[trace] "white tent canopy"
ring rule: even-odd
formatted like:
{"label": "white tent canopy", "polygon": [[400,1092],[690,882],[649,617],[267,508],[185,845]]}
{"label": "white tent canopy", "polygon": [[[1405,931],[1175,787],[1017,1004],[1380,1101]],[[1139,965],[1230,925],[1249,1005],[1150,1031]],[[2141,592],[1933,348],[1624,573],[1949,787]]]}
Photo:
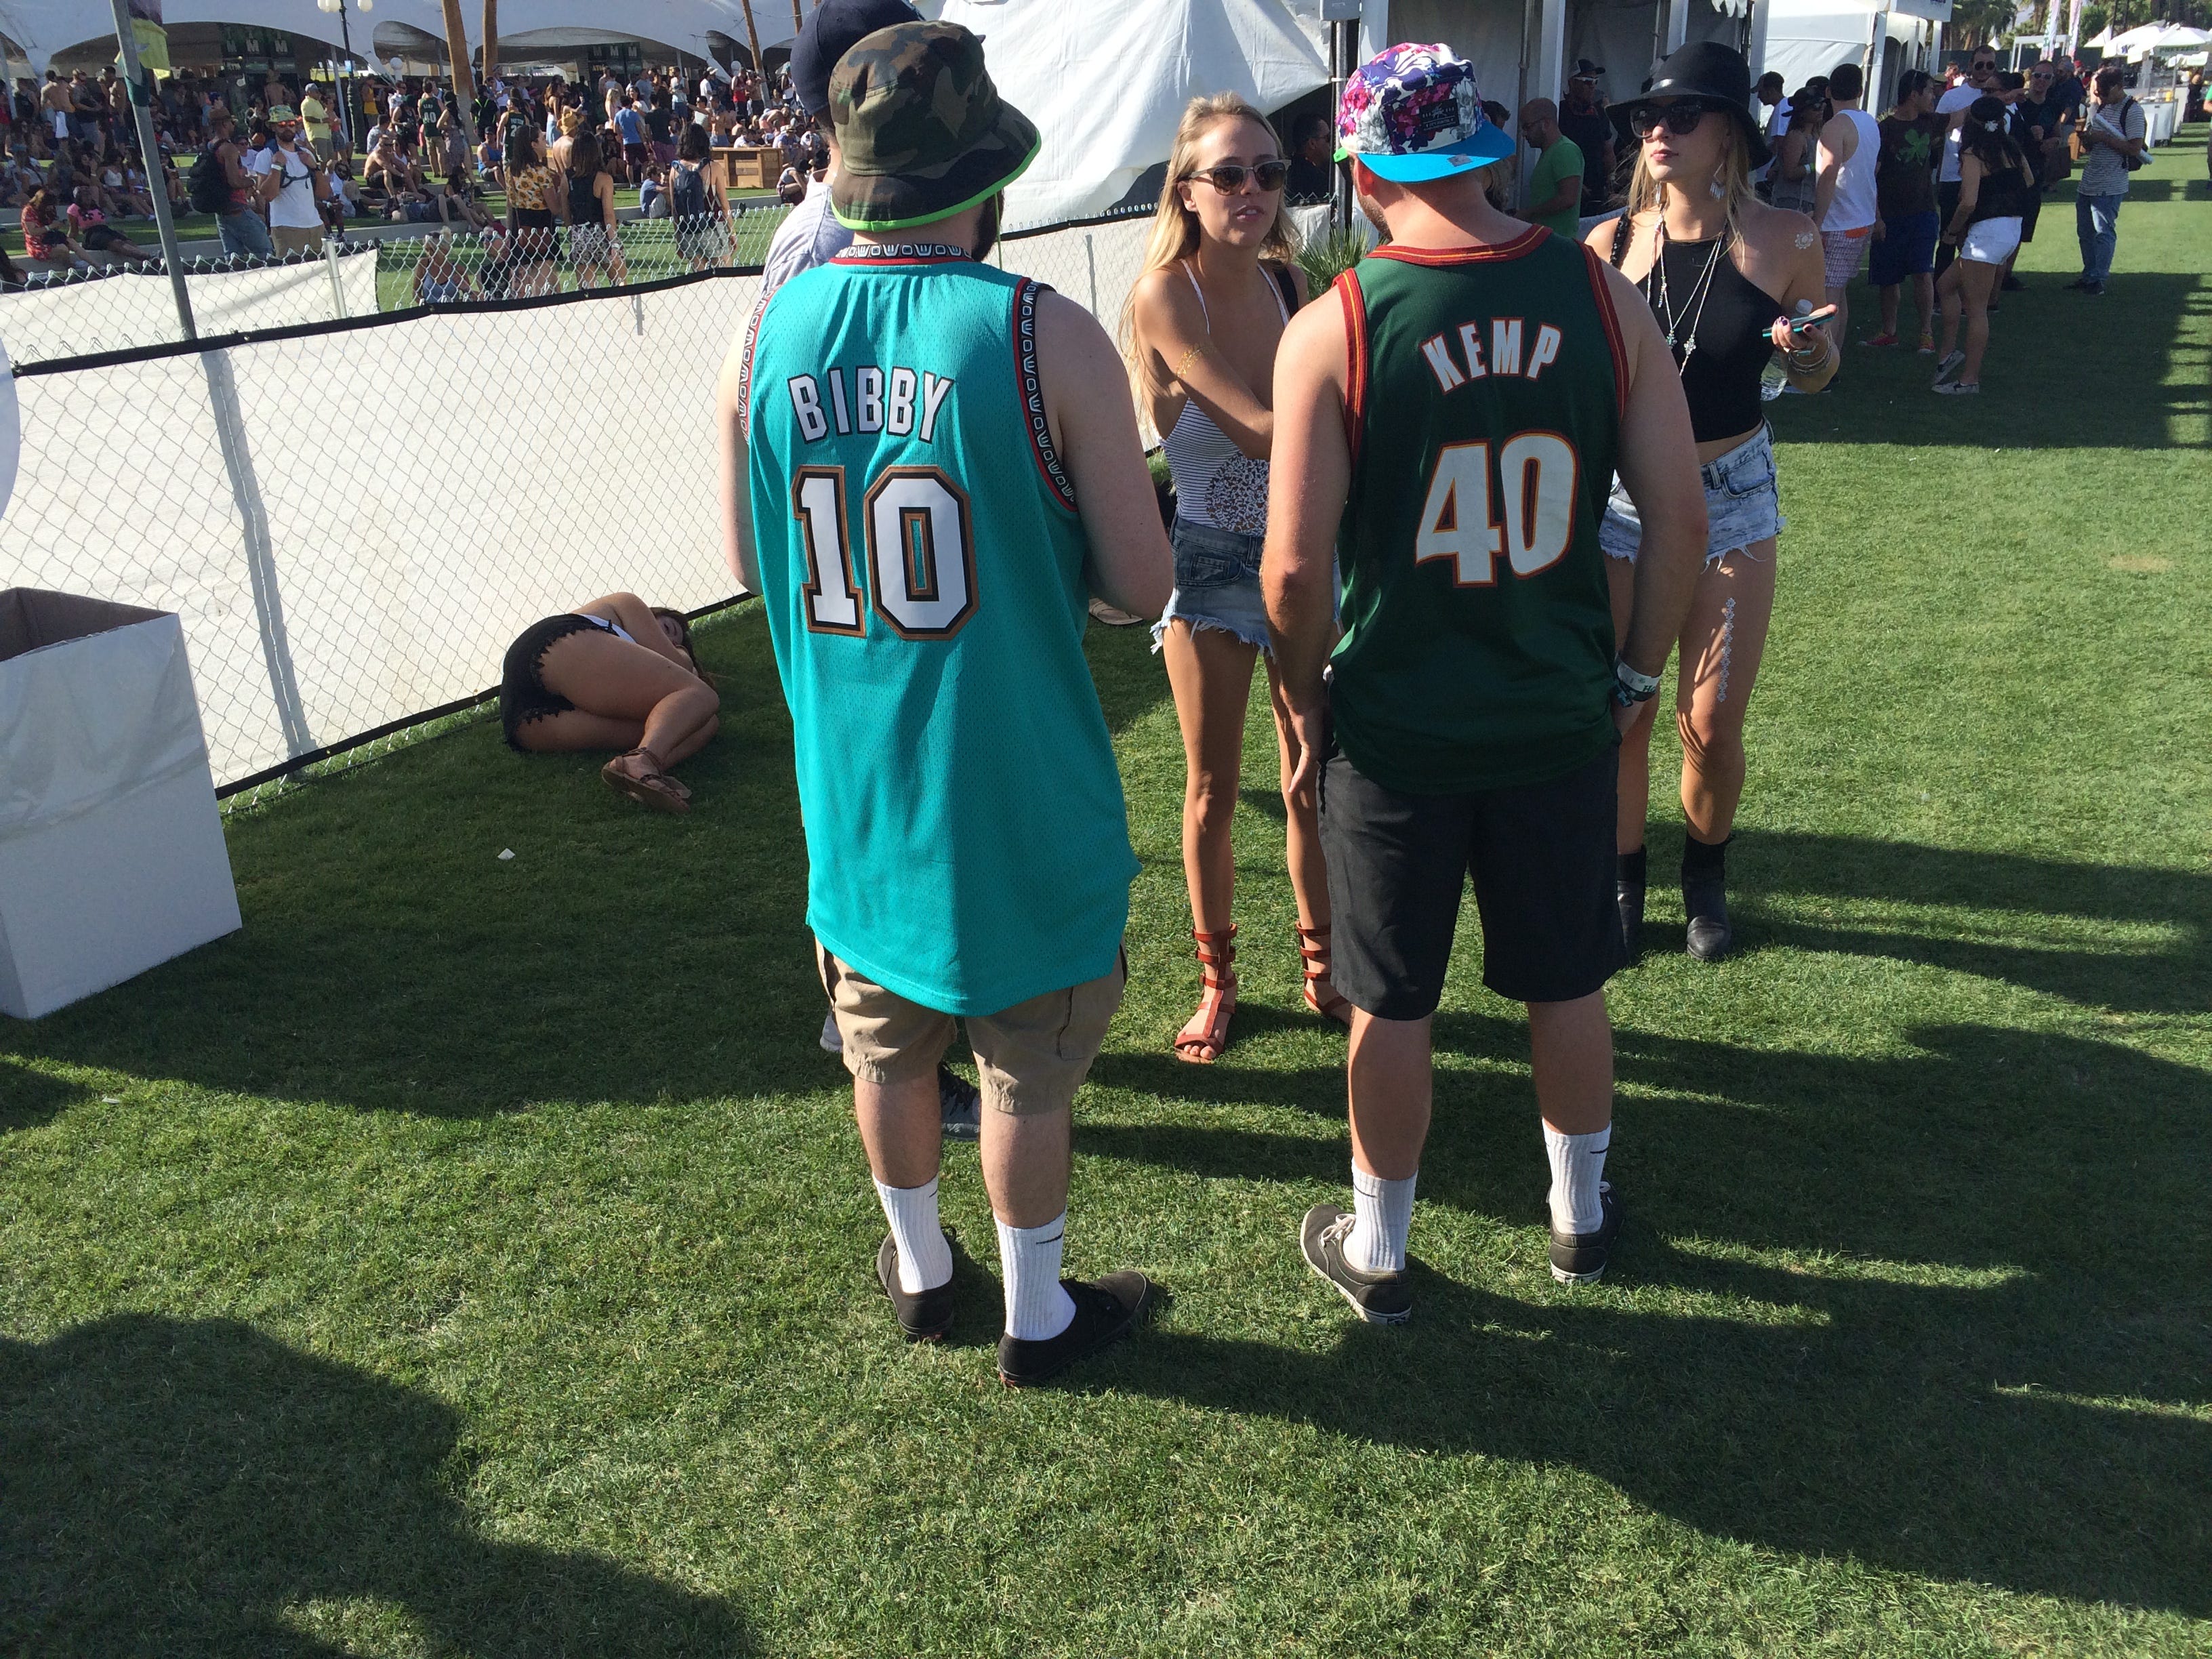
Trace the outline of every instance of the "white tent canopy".
{"label": "white tent canopy", "polygon": [[2194,50],[2212,42],[2212,33],[2175,22],[2160,22],[2142,25],[2111,39],[2107,49],[2135,61],[2156,52]]}
{"label": "white tent canopy", "polygon": [[1328,82],[1327,64],[1280,0],[945,0],[927,8],[986,37],[988,70],[1005,99],[1036,122],[1044,137],[1040,157],[1008,192],[1006,222],[1015,227],[1097,214],[1122,198],[1146,169],[1166,160],[1182,109],[1194,94],[1233,89],[1264,111],[1279,108]]}
{"label": "white tent canopy", "polygon": [[[561,31],[567,46],[637,39],[673,47],[694,58],[709,58],[709,35],[741,42],[747,40],[743,11],[737,0],[627,0],[617,11],[587,0],[507,0],[500,11],[501,56],[532,51],[528,39],[542,31]],[[0,0],[0,33],[26,53],[39,71],[58,50],[113,36],[113,13],[105,0]],[[223,23],[287,33],[337,46],[340,21],[305,0],[166,0],[162,20],[168,24]],[[443,41],[443,11],[438,0],[377,0],[374,10],[354,20],[354,46],[357,53],[369,51],[369,29],[391,22]],[[793,33],[788,7],[778,0],[754,0],[763,50],[788,43]],[[471,49],[480,48],[481,6],[471,3],[462,7]]]}

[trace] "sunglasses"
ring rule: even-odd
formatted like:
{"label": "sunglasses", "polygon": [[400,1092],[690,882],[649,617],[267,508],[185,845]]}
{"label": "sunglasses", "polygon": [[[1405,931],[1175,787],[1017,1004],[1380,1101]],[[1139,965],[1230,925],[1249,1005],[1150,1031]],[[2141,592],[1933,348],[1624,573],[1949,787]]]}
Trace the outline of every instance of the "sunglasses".
{"label": "sunglasses", "polygon": [[1627,118],[1630,130],[1638,139],[1647,138],[1662,126],[1672,136],[1685,137],[1694,131],[1705,114],[1719,106],[1704,100],[1689,100],[1664,106],[1642,105],[1631,111]]}
{"label": "sunglasses", "polygon": [[1205,179],[1224,195],[1241,191],[1249,176],[1254,179],[1261,192],[1274,192],[1285,187],[1290,164],[1281,160],[1270,160],[1249,167],[1242,164],[1223,163],[1185,175],[1188,179]]}

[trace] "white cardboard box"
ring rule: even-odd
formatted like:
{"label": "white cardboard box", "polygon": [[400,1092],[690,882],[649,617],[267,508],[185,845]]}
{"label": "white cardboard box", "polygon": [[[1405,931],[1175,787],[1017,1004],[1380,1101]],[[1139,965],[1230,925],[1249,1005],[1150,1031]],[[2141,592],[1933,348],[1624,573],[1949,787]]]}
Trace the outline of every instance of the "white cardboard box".
{"label": "white cardboard box", "polygon": [[0,1012],[36,1018],[240,927],[240,919],[180,625],[173,614],[55,592],[18,588],[0,590]]}

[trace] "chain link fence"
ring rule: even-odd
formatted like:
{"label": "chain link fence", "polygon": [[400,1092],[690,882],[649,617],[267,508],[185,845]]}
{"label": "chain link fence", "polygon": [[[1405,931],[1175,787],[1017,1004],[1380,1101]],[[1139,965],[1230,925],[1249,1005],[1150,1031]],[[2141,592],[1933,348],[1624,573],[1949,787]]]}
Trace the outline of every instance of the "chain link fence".
{"label": "chain link fence", "polygon": [[[634,218],[620,224],[610,245],[565,228],[542,241],[453,212],[452,222],[352,227],[348,234],[325,237],[320,252],[274,258],[202,254],[184,262],[196,331],[203,338],[350,319],[447,300],[521,300],[592,286],[647,283],[702,270],[758,268],[787,209],[780,204],[738,203],[727,222],[716,216],[680,225],[666,218]],[[0,338],[19,367],[182,343],[166,263],[153,258],[143,263],[72,264],[65,270],[29,269],[24,286],[0,293]],[[131,227],[151,252],[152,227]]]}
{"label": "chain link fence", "polygon": [[[446,230],[328,250],[318,258],[191,275],[199,340],[179,343],[165,275],[133,273],[0,297],[0,335],[14,355],[23,444],[15,495],[0,526],[0,584],[56,589],[178,612],[185,628],[215,772],[226,793],[252,788],[481,701],[496,684],[507,645],[532,621],[613,591],[696,614],[735,597],[721,555],[713,409],[721,361],[756,305],[769,220],[714,244],[661,220],[623,225],[623,284],[579,289],[573,246],[525,262],[499,241]],[[1150,210],[1008,234],[990,257],[1083,303],[1114,331],[1150,232]],[[106,291],[111,312],[93,324],[52,319],[40,307]]]}

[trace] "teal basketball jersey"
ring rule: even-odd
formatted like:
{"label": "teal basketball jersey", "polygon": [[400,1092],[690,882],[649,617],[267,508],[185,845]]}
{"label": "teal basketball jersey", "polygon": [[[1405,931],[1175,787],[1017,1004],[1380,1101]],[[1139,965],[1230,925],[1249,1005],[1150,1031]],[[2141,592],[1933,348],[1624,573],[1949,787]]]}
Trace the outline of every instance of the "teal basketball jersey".
{"label": "teal basketball jersey", "polygon": [[869,978],[922,1006],[955,1014],[987,1014],[1109,972],[1117,959],[1136,863],[1107,727],[1084,653],[1085,539],[1045,418],[1034,348],[1038,284],[944,247],[856,246],[782,285],[751,320],[742,389],[759,573],[777,665],[793,721],[795,764],[809,857],[808,923],[824,948]]}

